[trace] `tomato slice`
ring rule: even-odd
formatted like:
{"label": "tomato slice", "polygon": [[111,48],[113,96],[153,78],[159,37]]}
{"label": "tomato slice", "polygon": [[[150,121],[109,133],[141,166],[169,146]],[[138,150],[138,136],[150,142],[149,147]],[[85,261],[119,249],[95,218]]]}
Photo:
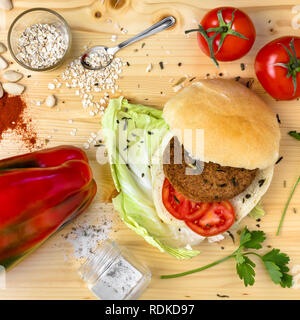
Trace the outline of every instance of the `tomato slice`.
{"label": "tomato slice", "polygon": [[210,203],[206,202],[194,202],[187,199],[181,194],[175,190],[171,184],[168,179],[165,179],[163,186],[162,199],[165,207],[176,219],[189,221],[193,221],[201,217],[204,212],[210,207]]}
{"label": "tomato slice", "polygon": [[205,237],[212,236],[222,233],[230,228],[235,219],[235,213],[233,208],[229,201],[216,202],[212,203],[206,202],[196,202],[188,200],[181,194],[174,189],[168,179],[165,178],[163,186],[162,197],[163,203],[168,212],[177,219],[184,220],[187,226],[195,232]]}
{"label": "tomato slice", "polygon": [[212,203],[210,207],[207,211],[203,213],[201,217],[192,221],[186,221],[186,225],[194,231],[202,236],[208,237],[217,235],[226,231],[231,227],[235,220],[235,213],[233,208],[229,201],[218,202]]}

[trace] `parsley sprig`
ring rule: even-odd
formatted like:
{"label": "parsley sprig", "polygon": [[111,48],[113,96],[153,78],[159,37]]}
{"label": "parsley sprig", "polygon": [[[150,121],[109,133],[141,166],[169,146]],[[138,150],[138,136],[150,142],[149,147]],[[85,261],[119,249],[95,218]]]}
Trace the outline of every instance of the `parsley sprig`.
{"label": "parsley sprig", "polygon": [[290,259],[287,254],[283,253],[278,249],[274,249],[263,255],[261,255],[253,251],[248,251],[248,249],[255,249],[257,250],[262,248],[262,244],[266,238],[264,231],[249,231],[246,226],[242,232],[240,238],[240,244],[237,250],[236,250],[230,255],[205,266],[181,273],[170,275],[162,275],[161,278],[166,279],[180,277],[205,270],[214,266],[231,258],[236,259],[236,271],[241,280],[243,280],[245,286],[252,286],[255,281],[255,271],[254,269],[256,265],[248,256],[254,255],[260,259],[265,267],[272,281],[276,284],[280,284],[281,287],[291,287],[292,283],[292,276],[288,274],[289,269],[287,265]]}

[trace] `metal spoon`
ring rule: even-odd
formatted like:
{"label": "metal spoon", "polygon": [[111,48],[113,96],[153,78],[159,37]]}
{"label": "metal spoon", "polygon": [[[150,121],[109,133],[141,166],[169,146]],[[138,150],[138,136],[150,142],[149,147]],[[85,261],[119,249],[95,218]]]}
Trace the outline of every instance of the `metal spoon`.
{"label": "metal spoon", "polygon": [[[155,24],[144,31],[112,48],[109,48],[105,46],[95,46],[91,48],[85,53],[81,56],[81,63],[84,68],[91,70],[99,70],[104,68],[111,64],[114,55],[121,49],[129,45],[147,37],[162,31],[174,25],[177,20],[172,16],[168,16]],[[86,62],[86,58],[92,53],[97,53],[97,51],[104,52],[112,58],[107,60],[106,63],[96,66],[92,66]]]}

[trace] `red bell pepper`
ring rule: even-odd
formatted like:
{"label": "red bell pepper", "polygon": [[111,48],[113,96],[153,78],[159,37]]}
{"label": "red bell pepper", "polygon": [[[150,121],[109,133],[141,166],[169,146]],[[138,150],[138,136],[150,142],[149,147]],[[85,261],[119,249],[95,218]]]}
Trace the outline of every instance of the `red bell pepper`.
{"label": "red bell pepper", "polygon": [[11,267],[36,248],[69,221],[80,214],[89,206],[95,195],[97,188],[85,153],[78,148],[70,146],[62,146],[6,159],[0,161],[0,201],[1,205],[0,218],[0,264],[6,268]]}

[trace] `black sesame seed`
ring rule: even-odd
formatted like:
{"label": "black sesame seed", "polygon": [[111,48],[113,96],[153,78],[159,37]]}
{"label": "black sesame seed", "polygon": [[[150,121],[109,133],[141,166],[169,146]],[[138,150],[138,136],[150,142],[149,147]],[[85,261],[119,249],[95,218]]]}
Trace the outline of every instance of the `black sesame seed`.
{"label": "black sesame seed", "polygon": [[216,295],[220,298],[229,298],[229,296],[228,295],[224,295],[218,294]]}
{"label": "black sesame seed", "polygon": [[246,194],[245,197],[247,199],[248,199],[252,196],[250,194]]}
{"label": "black sesame seed", "polygon": [[95,12],[95,16],[96,18],[100,18],[101,17],[101,13],[102,12],[99,11]]}
{"label": "black sesame seed", "polygon": [[245,65],[246,64],[242,63],[240,65],[241,70],[244,71],[245,69]]}
{"label": "black sesame seed", "polygon": [[254,80],[249,80],[248,82],[247,80],[246,86],[247,88],[251,88],[254,82]]}
{"label": "black sesame seed", "polygon": [[259,187],[262,187],[263,183],[264,185],[265,179],[262,179],[258,181],[259,185]]}
{"label": "black sesame seed", "polygon": [[191,82],[197,78],[195,77],[194,77],[190,79],[189,82]]}
{"label": "black sesame seed", "polygon": [[276,114],[276,117],[279,124],[281,124],[281,121],[278,114]]}
{"label": "black sesame seed", "polygon": [[159,65],[162,71],[164,68],[164,64],[161,60],[161,62],[159,62]]}
{"label": "black sesame seed", "polygon": [[233,234],[229,231],[227,231],[228,234],[231,238],[233,242],[234,244],[235,242],[235,238]]}
{"label": "black sesame seed", "polygon": [[179,67],[183,65],[182,64],[180,61],[178,64]]}
{"label": "black sesame seed", "polygon": [[127,66],[130,66],[130,63],[128,62],[126,62]]}
{"label": "black sesame seed", "polygon": [[234,80],[236,81],[239,81],[241,77],[240,76],[237,76],[237,78],[236,76]]}
{"label": "black sesame seed", "polygon": [[282,155],[276,162],[275,164],[277,164],[283,159]]}

